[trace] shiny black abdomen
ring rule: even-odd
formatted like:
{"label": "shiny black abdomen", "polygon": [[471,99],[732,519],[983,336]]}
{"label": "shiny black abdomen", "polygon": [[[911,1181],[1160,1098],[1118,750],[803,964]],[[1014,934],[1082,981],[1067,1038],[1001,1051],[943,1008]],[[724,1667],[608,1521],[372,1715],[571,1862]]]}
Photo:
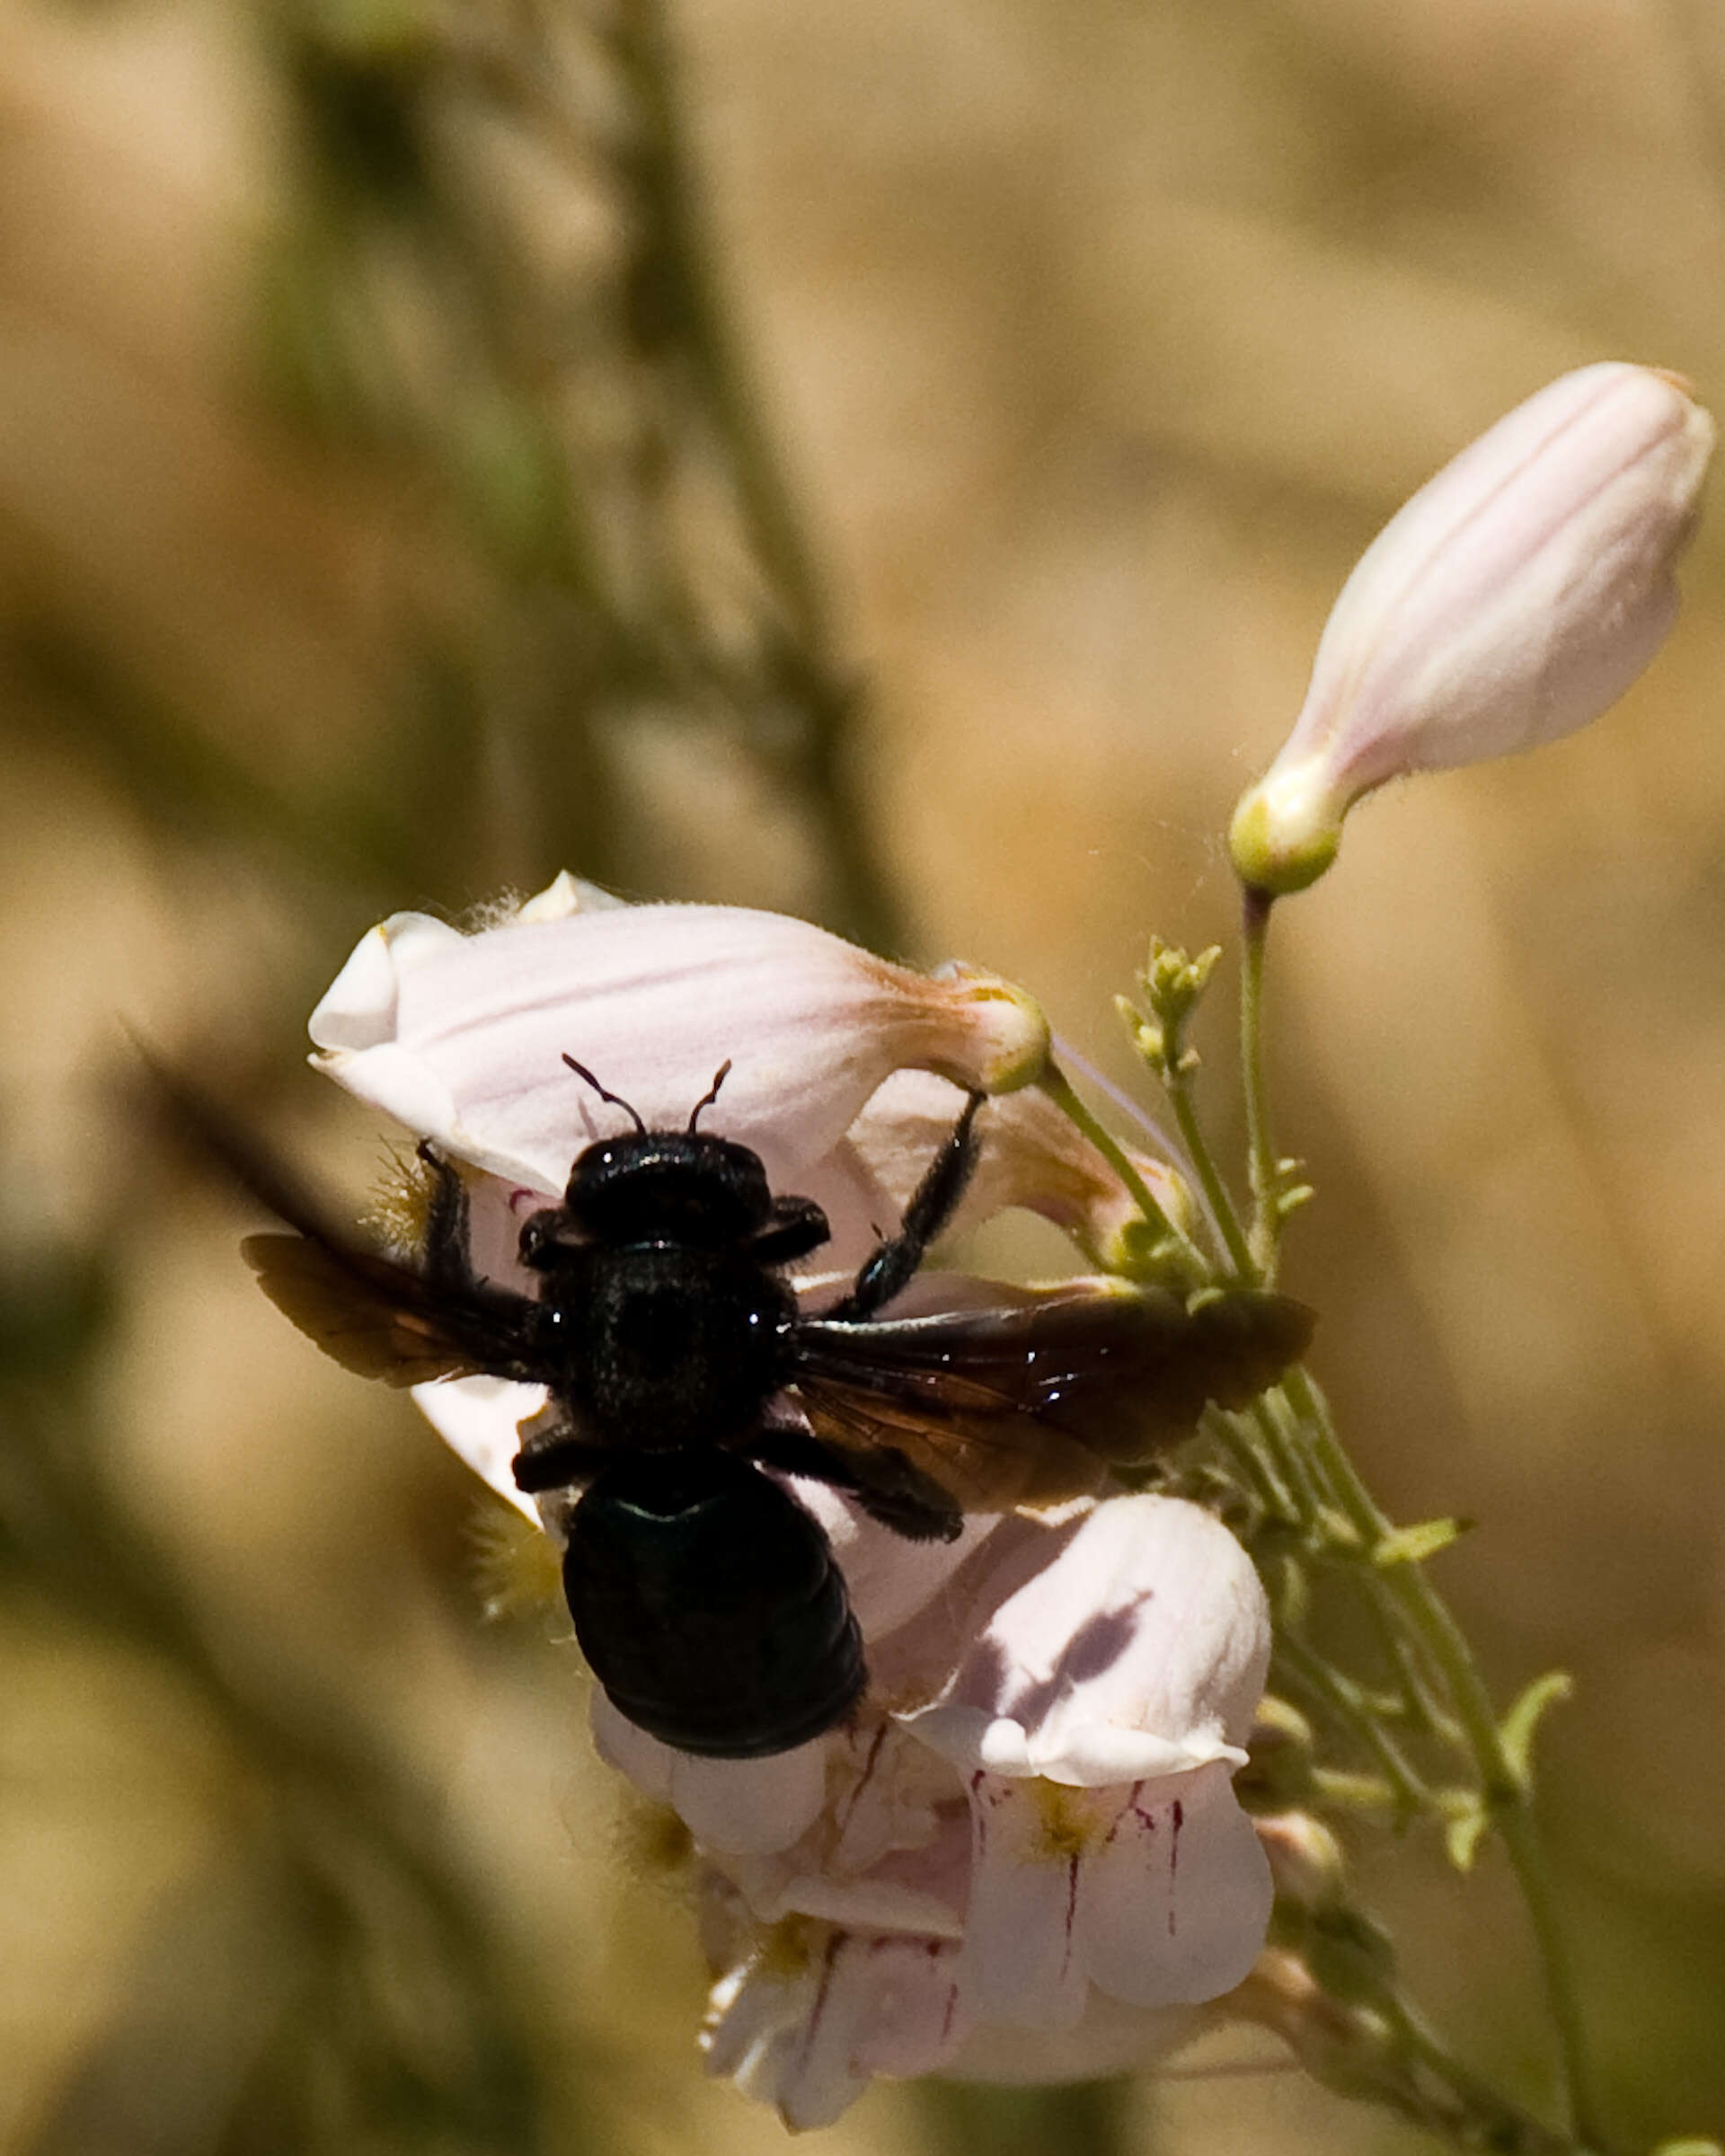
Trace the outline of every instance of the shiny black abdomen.
{"label": "shiny black abdomen", "polygon": [[563,1581],[576,1632],[595,1675],[624,1716],[670,1746],[715,1757],[750,1757],[776,1754],[809,1740],[844,1718],[866,1683],[861,1638],[823,1530],[801,1505],[747,1461],[714,1449],[621,1457],[604,1467],[576,1506],[570,1522]]}

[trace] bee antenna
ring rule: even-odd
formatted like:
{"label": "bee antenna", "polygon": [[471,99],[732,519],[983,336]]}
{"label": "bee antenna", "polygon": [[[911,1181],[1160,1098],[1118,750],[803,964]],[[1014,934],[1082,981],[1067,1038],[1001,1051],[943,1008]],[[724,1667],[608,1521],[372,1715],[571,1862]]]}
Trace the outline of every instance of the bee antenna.
{"label": "bee antenna", "polygon": [[626,1100],[605,1088],[591,1071],[565,1052],[562,1058],[567,1066],[591,1087],[604,1102],[618,1106],[632,1118],[639,1134],[645,1135],[647,1127],[638,1111]]}
{"label": "bee antenna", "polygon": [[732,1067],[732,1059],[728,1058],[718,1070],[708,1091],[692,1110],[687,1127],[688,1135],[694,1135],[700,1114],[715,1100],[723,1083]]}

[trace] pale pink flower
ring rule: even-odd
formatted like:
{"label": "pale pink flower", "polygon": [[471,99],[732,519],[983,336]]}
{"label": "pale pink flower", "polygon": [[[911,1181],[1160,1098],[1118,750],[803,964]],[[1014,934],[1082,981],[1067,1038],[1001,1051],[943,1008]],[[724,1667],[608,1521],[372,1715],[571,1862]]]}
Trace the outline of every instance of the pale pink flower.
{"label": "pale pink flower", "polygon": [[1059,2028],[1036,2028],[978,2018],[960,1977],[961,1949],[944,1938],[789,1924],[759,1937],[713,1987],[702,2042],[709,2072],[730,2079],[744,2092],[775,2107],[788,2126],[798,2130],[832,2124],[878,2074],[900,2079],[935,2073],[950,2079],[1020,2085],[1062,2083],[1150,2069],[1199,2035],[1211,2017],[1204,2007],[1137,2008],[1092,1990],[1078,2021]]}
{"label": "pale pink flower", "polygon": [[956,1971],[959,1949],[951,1940],[891,1932],[865,1933],[821,1925],[782,1925],[767,1932],[753,1928],[746,1913],[730,1917],[725,1944],[717,1944],[709,1913],[709,1944],[728,1966],[712,1991],[702,2044],[709,2072],[731,2079],[741,2090],[777,2108],[788,2127],[801,2129],[832,2124],[880,2072],[905,2079],[945,2070],[972,2032]]}
{"label": "pale pink flower", "polygon": [[[872,2072],[967,2072],[1026,2056],[1000,2033],[1021,2029],[1045,2063],[1060,2059],[1055,2032],[1105,2032],[1109,2062],[1145,2061],[1190,2035],[1196,2009],[1242,1982],[1261,1947],[1271,1896],[1269,1865],[1229,1784],[1261,1690],[1269,1648],[1268,1609],[1244,1551],[1208,1514],[1172,1498],[1110,1499],[1057,1526],[1009,1518],[910,1623],[870,1648],[885,1704],[827,1745],[827,1797],[794,1842],[706,1852],[733,1919],[718,1958],[710,2065],[774,2098],[794,2124],[830,2116]],[[895,1685],[932,1695],[895,1706]]]}
{"label": "pale pink flower", "polygon": [[1607,362],[1561,376],[1499,420],[1416,494],[1381,533],[1349,576],[1322,635],[1304,706],[1276,762],[1237,806],[1230,836],[1235,867],[1247,886],[1274,894],[1304,888],[1330,865],[1350,804],[1394,777],[1517,752],[1583,727],[1615,702],[1652,659],[1677,612],[1675,566],[1693,530],[1715,429],[1679,377],[1643,367]]}
{"label": "pale pink flower", "polygon": [[562,879],[513,917],[469,935],[422,914],[394,915],[364,938],[309,1021],[320,1068],[460,1160],[545,1195],[561,1196],[574,1156],[595,1137],[630,1128],[625,1113],[598,1099],[562,1062],[573,1055],[654,1127],[682,1127],[724,1059],[732,1063],[716,1127],[761,1156],[774,1188],[820,1197],[809,1182],[885,1079],[905,1066],[932,1070],[963,1088],[1002,1093],[1036,1079],[1048,1057],[1047,1021],[1027,995],[988,976],[934,979],[885,962],[801,920],[738,908],[699,906],[591,906],[571,879]]}

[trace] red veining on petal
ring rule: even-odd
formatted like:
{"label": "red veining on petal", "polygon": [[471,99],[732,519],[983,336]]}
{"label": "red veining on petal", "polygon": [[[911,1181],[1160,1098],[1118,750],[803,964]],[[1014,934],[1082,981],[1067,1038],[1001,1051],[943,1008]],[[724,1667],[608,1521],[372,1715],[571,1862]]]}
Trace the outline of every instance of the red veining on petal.
{"label": "red veining on petal", "polygon": [[1169,1874],[1169,1886],[1170,1897],[1167,1924],[1169,1935],[1173,1936],[1176,1931],[1176,1903],[1175,1895],[1179,1838],[1183,1821],[1183,1808],[1181,1801],[1177,1798],[1172,1803]]}
{"label": "red veining on petal", "polygon": [[863,1792],[874,1774],[889,1730],[889,1725],[883,1720],[872,1736],[866,1757],[858,1777],[841,1807],[836,1822],[836,1839],[841,1840],[847,1830]]}
{"label": "red veining on petal", "polygon": [[1130,1785],[1124,1802],[1110,1825],[1103,1844],[1104,1848],[1111,1846],[1119,1833],[1123,1821],[1129,1816],[1136,1818],[1150,1832],[1154,1832],[1154,1816],[1142,1808],[1137,1800],[1144,1784],[1142,1778]]}
{"label": "red veining on petal", "polygon": [[975,1854],[979,1859],[983,1853],[987,1841],[987,1828],[983,1802],[986,1770],[978,1769],[972,1773],[969,1786],[971,1797],[978,1801],[973,1802],[972,1807]]}
{"label": "red veining on petal", "polygon": [[802,2032],[802,2038],[798,2049],[798,2071],[806,2066],[814,2046],[829,1994],[839,1951],[847,1935],[836,1931],[829,1940],[823,1957],[821,1975],[815,1999]]}
{"label": "red veining on petal", "polygon": [[1080,1859],[1075,1853],[1068,1860],[1068,1878],[1066,1904],[1064,1921],[1065,1941],[1059,1975],[1061,1979],[1065,1978],[1070,1967],[1075,1937]]}

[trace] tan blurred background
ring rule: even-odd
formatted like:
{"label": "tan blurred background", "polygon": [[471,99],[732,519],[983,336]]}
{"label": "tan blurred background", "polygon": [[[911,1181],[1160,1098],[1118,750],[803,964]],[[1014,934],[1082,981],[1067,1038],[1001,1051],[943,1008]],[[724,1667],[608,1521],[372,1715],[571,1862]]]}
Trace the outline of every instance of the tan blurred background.
{"label": "tan blurred background", "polygon": [[[653,275],[609,13],[414,14],[404,0],[261,9],[13,0],[0,16],[0,982],[7,1442],[0,1500],[0,2142],[33,2156],[307,2149],[768,2150],[777,2122],[700,2079],[692,2042],[703,1982],[686,1912],[637,1874],[625,1816],[581,1733],[579,1677],[535,1623],[481,1627],[469,1490],[411,1413],[326,1365],[254,1294],[221,1204],[174,1183],[124,1102],[121,1015],[190,1061],[349,1191],[365,1188],[379,1136],[298,1069],[305,1012],[368,923],[400,906],[460,909],[568,866],[629,890],[806,909],[926,961],[956,953],[1022,979],[1096,1063],[1132,1080],[1110,1012],[1149,935],[1233,944],[1234,892],[1217,834],[1294,713],[1324,613],[1353,557],[1402,496],[1495,415],[1563,368],[1607,356],[1667,364],[1725,398],[1725,23],[1696,0],[694,0],[673,12],[710,234],[807,544],[737,497],[721,447],[748,408],[689,397],[677,287]],[[1650,679],[1589,734],[1521,762],[1421,782],[1359,816],[1335,874],[1278,918],[1270,989],[1280,1135],[1320,1186],[1292,1236],[1290,1280],[1325,1313],[1318,1364],[1372,1479],[1402,1516],[1464,1512],[1482,1525],[1441,1567],[1502,1694],[1555,1663],[1579,1679],[1543,1753],[1555,1857],[1623,2145],[1725,2123],[1725,520],[1690,558],[1685,618]],[[1186,2151],[1414,2150],[1418,2134],[1283,2077],[1146,2082],[1089,2114],[952,2108],[879,2088],[822,2144],[851,2152],[1011,2143]],[[1519,1918],[1495,1860],[1462,1888],[1419,1842],[1362,1849],[1365,1882],[1433,2011],[1484,2066],[1538,2104],[1544,2038]],[[1239,1158],[1225,994],[1203,1030],[1211,1113]]]}

